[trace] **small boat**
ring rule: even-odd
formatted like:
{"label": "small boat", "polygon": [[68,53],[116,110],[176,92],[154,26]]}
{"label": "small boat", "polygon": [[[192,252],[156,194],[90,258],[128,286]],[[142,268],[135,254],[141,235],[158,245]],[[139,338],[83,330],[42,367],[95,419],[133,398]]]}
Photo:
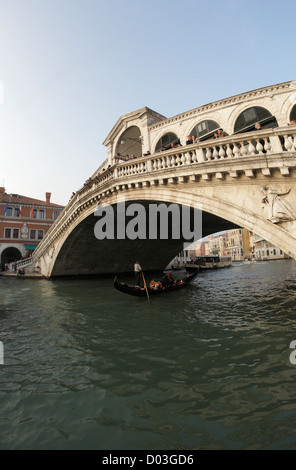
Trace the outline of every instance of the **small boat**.
{"label": "small boat", "polygon": [[[198,269],[193,272],[188,272],[187,276],[181,279],[178,279],[168,286],[156,288],[147,285],[147,288],[149,296],[178,290],[183,288],[189,285],[196,277],[198,273]],[[118,290],[122,292],[133,296],[142,297],[147,297],[147,292],[145,288],[134,285],[130,285],[122,282],[118,282],[117,275],[114,280],[114,287]]]}

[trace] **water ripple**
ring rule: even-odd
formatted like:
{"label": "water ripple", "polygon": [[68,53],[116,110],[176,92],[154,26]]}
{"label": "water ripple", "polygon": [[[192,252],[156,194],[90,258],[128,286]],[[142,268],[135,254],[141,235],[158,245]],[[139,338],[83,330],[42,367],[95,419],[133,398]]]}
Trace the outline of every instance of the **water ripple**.
{"label": "water ripple", "polygon": [[2,412],[0,417],[1,449],[168,449],[235,449],[296,448],[294,392],[294,367],[289,361],[289,344],[294,338],[295,324],[296,266],[293,261],[256,264],[203,273],[184,291],[155,299],[150,304],[144,299],[129,298],[115,291],[109,280],[35,281],[26,280],[21,284],[12,280],[1,280],[0,315],[0,340],[5,344],[5,365],[0,367],[0,395]]}

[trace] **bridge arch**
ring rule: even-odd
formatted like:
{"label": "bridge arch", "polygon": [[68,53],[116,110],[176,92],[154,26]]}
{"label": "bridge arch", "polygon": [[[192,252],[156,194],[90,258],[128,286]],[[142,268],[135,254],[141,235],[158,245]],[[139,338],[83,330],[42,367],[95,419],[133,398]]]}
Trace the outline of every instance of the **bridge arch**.
{"label": "bridge arch", "polygon": [[[78,214],[75,220],[56,245],[49,249],[41,261],[42,273],[46,272],[48,277],[53,276],[101,274],[130,271],[135,257],[142,259],[145,264],[146,270],[163,269],[182,248],[184,239],[172,240],[129,240],[125,239],[117,240],[96,240],[94,230],[97,219],[94,214],[97,205],[93,204]],[[144,192],[136,189],[131,190],[125,189],[100,199],[102,203],[115,207],[119,201],[124,201],[128,205],[135,202],[143,204],[146,208],[149,203],[157,203],[176,204],[193,208],[198,204],[202,209],[202,236],[236,227],[243,227],[255,233],[286,252],[289,252],[289,244],[295,244],[292,236],[283,244],[283,237],[284,229],[274,225],[261,215],[256,214],[254,209],[261,197],[260,188],[245,187],[245,197],[248,201],[243,208],[233,195],[233,188],[229,186],[214,196],[212,190],[195,191],[192,185],[187,186],[183,184],[182,188],[165,186],[147,188]]]}
{"label": "bridge arch", "polygon": [[1,252],[1,267],[4,268],[5,264],[8,263],[14,262],[20,260],[22,257],[23,256],[20,250],[15,246],[10,246],[6,248]]}
{"label": "bridge arch", "polygon": [[119,154],[123,156],[130,155],[128,156],[134,155],[135,157],[139,157],[143,155],[142,149],[141,132],[138,126],[134,125],[124,130],[119,137],[116,144],[115,151],[115,155]]}

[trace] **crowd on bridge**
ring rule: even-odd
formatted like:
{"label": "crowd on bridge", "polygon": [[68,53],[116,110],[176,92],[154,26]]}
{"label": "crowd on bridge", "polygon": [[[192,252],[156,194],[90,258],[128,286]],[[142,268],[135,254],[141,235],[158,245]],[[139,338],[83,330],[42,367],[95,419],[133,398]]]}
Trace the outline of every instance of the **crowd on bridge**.
{"label": "crowd on bridge", "polygon": [[[120,163],[120,160],[124,161],[128,161],[151,155],[150,151],[148,151],[139,157],[138,157],[133,154],[132,155],[126,154],[125,156],[118,153],[115,160],[115,164]],[[182,147],[182,144],[180,142],[180,138],[161,148],[160,151],[166,151],[175,148]],[[98,173],[95,178],[90,177],[85,181],[84,186],[85,187],[101,176],[111,168],[111,164],[106,168],[102,168],[101,172]],[[218,128],[211,137],[214,139],[218,139],[229,136],[229,134],[221,128]],[[200,138],[199,138],[194,135],[187,135],[186,146],[195,144],[200,142]],[[262,126],[261,126],[260,122],[255,122],[253,130],[258,131],[262,130]],[[296,126],[296,120],[291,120],[288,124],[288,126]],[[77,193],[73,192],[70,198],[70,201]],[[262,152],[265,153],[264,147]],[[264,144],[264,141],[259,141]]]}

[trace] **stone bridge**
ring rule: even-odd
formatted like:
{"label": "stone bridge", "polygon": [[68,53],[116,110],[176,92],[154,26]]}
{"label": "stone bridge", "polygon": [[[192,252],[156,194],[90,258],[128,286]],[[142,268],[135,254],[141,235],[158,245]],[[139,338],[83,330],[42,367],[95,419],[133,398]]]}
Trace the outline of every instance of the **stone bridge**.
{"label": "stone bridge", "polygon": [[[88,275],[126,272],[132,270],[134,261],[139,259],[145,271],[163,269],[183,247],[184,237],[175,238],[171,236],[165,239],[140,236],[133,239],[115,234],[115,238],[98,239],[95,235],[96,222],[100,219],[94,214],[101,205],[114,208],[114,222],[117,227],[119,202],[124,205],[126,212],[136,203],[141,205],[147,213],[152,204],[172,204],[193,209],[198,204],[202,212],[202,236],[233,227],[243,227],[267,240],[290,256],[296,259],[296,125],[292,124],[296,116],[296,92],[295,81],[263,88],[213,103],[168,119],[147,108],[143,108],[120,118],[105,141],[109,156],[100,167],[72,197],[65,209],[34,252],[33,261],[44,276]],[[216,136],[217,128],[223,128],[226,135],[222,137]],[[193,142],[189,141],[188,135],[196,137]],[[255,125],[258,121],[262,125],[259,130]]]}

